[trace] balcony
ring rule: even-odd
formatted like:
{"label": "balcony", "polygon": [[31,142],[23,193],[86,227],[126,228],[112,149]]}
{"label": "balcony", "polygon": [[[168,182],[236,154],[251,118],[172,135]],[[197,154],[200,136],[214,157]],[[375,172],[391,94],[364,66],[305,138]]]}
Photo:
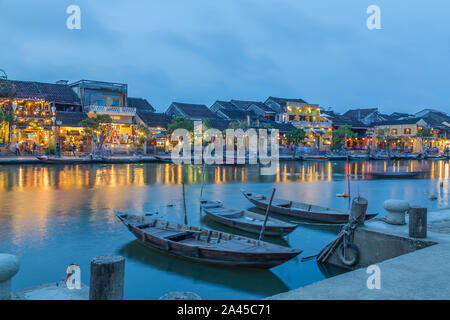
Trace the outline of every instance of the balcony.
{"label": "balcony", "polygon": [[103,106],[99,105],[90,105],[85,108],[86,113],[104,114],[122,116],[135,116],[136,114],[136,108],[124,107]]}
{"label": "balcony", "polygon": [[291,121],[291,124],[298,128],[300,127],[318,129],[323,128],[327,129],[332,128],[332,124],[329,122],[320,122],[302,121],[297,121],[293,120],[295,121]]}

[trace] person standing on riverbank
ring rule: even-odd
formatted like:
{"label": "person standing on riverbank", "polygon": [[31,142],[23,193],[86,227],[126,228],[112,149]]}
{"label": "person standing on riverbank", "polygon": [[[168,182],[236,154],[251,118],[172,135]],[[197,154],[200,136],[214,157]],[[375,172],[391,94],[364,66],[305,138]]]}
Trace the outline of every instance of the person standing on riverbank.
{"label": "person standing on riverbank", "polygon": [[15,154],[16,156],[20,156],[20,150],[18,142],[16,142],[15,145]]}

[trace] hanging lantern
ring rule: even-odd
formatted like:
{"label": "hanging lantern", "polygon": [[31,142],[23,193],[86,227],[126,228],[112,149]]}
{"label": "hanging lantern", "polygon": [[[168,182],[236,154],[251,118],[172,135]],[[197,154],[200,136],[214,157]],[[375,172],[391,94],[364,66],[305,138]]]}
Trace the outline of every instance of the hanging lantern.
{"label": "hanging lantern", "polygon": [[17,104],[15,103],[13,103],[12,106],[13,111],[15,111],[17,108]]}
{"label": "hanging lantern", "polygon": [[56,112],[56,107],[54,106],[52,106],[51,109],[53,113]]}

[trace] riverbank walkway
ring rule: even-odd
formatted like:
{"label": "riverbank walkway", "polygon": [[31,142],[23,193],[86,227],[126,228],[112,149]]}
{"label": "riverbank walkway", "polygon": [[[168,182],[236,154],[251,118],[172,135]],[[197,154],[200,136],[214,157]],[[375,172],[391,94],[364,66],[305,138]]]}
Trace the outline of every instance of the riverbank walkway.
{"label": "riverbank walkway", "polygon": [[[438,241],[434,245],[375,264],[380,268],[381,289],[369,289],[367,285],[368,279],[374,271],[367,273],[367,269],[363,268],[320,281],[313,284],[273,296],[265,299],[286,300],[381,300],[387,299],[412,300],[450,300],[450,274],[449,270],[450,262],[450,208],[429,214],[428,233],[427,240]],[[381,222],[376,222],[375,228],[381,228]],[[384,231],[391,232],[389,226]]]}

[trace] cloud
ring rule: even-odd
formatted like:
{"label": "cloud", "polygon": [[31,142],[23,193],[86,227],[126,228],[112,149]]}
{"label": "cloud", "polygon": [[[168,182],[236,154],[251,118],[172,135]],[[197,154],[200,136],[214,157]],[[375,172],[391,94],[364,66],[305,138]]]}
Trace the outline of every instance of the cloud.
{"label": "cloud", "polygon": [[[350,107],[379,107],[383,111],[414,111],[421,106],[428,106],[445,110],[450,104],[447,92],[448,75],[450,67],[447,59],[450,47],[447,41],[450,31],[446,16],[450,3],[436,0],[424,5],[422,1],[410,1],[406,5],[395,1],[377,0],[382,16],[382,30],[370,31],[365,26],[367,16],[365,9],[374,1],[358,0],[341,1],[257,0],[124,1],[114,0],[4,1],[0,2],[0,34],[4,40],[4,49],[0,50],[0,68],[5,68],[12,79],[45,81],[89,79],[129,83],[129,96],[141,96],[146,98],[162,112],[173,100],[211,104],[217,99],[250,99],[263,100],[270,95],[302,98],[309,102],[332,107],[341,112]],[[67,30],[65,23],[67,18],[66,9],[71,3],[81,6],[82,30]]]}

